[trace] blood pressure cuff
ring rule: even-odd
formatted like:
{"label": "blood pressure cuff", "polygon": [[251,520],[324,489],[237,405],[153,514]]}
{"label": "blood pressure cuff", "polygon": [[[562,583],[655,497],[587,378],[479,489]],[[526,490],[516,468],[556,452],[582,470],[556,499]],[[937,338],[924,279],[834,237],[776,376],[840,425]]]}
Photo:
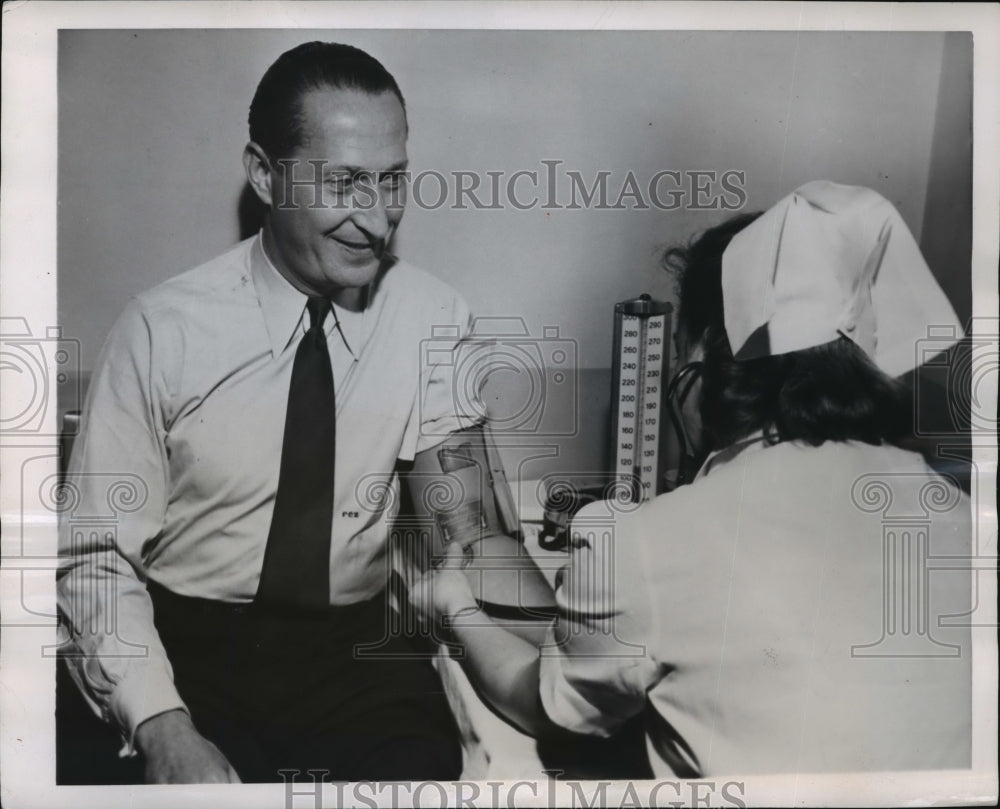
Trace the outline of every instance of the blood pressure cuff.
{"label": "blood pressure cuff", "polygon": [[547,617],[555,606],[552,591],[521,541],[515,538],[520,536],[516,506],[498,453],[485,428],[465,432],[460,443],[452,441],[435,452],[441,471],[440,478],[423,489],[423,505],[432,516],[440,535],[430,562],[442,558],[445,549],[453,542],[459,543],[465,557],[465,569],[477,599],[483,606],[528,611],[524,617],[535,620],[542,616],[534,613],[541,608]]}
{"label": "blood pressure cuff", "polygon": [[491,469],[484,442],[471,441],[438,449],[437,455],[442,471],[448,474],[462,493],[454,507],[434,510],[434,515],[446,545],[456,540],[464,546],[488,536],[503,535],[517,532],[516,519],[510,514],[505,521],[501,516],[496,489],[498,485],[505,488],[500,497],[510,497],[502,467],[498,470]]}

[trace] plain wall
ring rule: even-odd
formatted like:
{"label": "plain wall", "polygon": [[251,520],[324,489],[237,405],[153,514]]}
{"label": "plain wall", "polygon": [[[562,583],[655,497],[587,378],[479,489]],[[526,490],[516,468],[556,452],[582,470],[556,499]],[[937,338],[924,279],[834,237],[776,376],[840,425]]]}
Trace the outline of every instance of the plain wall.
{"label": "plain wall", "polygon": [[958,32],[948,32],[945,36],[931,159],[924,213],[921,249],[953,304],[963,324],[968,323],[972,309],[971,262],[972,240],[971,191],[972,161],[972,57],[971,36]]}
{"label": "plain wall", "polygon": [[[607,170],[613,198],[630,170],[643,184],[659,170],[744,171],[748,210],[763,209],[802,183],[817,178],[871,186],[896,203],[965,320],[969,313],[969,256],[952,248],[956,231],[970,222],[971,35],[934,33],[397,31],[61,31],[59,59],[59,309],[65,335],[81,339],[83,372],[91,369],[106,333],[130,296],[217,254],[241,237],[242,152],[248,104],[261,74],[282,51],[310,38],[345,41],[370,51],[395,75],[408,102],[412,172],[544,171],[543,160],[556,160],[590,180]],[[672,299],[674,282],[658,267],[661,250],[733,214],[722,210],[489,210],[421,209],[411,203],[395,241],[396,252],[458,287],[479,315],[522,319],[533,336],[552,326],[574,348],[579,375],[570,367],[570,387],[551,399],[575,425],[577,436],[558,439],[563,465],[583,470],[605,464],[613,302],[645,292]],[[517,400],[521,377],[494,377],[490,395]],[[556,198],[569,199],[569,186],[562,175]]]}

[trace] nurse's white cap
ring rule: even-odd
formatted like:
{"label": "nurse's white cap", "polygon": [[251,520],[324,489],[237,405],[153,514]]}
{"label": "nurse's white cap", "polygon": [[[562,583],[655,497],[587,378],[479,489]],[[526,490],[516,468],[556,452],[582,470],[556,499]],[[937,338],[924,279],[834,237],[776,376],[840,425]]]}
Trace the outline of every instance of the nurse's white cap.
{"label": "nurse's white cap", "polygon": [[918,341],[928,336],[928,327],[951,327],[958,337],[963,331],[952,307],[936,282],[905,222],[890,202],[871,189],[817,180],[801,186],[736,235],[722,254],[722,286],[725,324],[734,356],[740,360],[767,355],[777,355],[822,345],[842,335],[854,341],[886,375],[897,377],[918,366]]}

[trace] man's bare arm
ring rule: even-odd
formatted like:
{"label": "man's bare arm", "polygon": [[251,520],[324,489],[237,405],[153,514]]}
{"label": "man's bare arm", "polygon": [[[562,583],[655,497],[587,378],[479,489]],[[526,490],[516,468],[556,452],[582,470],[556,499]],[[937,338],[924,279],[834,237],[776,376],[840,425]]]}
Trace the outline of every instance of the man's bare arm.
{"label": "man's bare arm", "polygon": [[135,745],[145,759],[145,783],[158,784],[201,783],[240,783],[239,778],[234,768],[216,746],[199,734],[186,711],[177,709],[165,712],[148,719],[138,726],[135,733]]}

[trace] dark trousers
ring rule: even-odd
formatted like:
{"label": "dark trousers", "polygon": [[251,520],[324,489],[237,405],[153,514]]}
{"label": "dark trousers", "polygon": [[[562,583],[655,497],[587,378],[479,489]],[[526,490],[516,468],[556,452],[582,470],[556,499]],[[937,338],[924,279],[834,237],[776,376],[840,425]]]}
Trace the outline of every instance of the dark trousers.
{"label": "dark trousers", "polygon": [[200,733],[220,747],[244,782],[281,782],[280,769],[300,770],[327,770],[331,781],[454,780],[460,776],[462,761],[458,734],[437,675],[417,641],[392,628],[398,621],[384,594],[370,600],[314,614],[278,614],[255,607],[180,596],[150,581],[147,585],[154,604],[155,623],[174,671],[174,681]]}

